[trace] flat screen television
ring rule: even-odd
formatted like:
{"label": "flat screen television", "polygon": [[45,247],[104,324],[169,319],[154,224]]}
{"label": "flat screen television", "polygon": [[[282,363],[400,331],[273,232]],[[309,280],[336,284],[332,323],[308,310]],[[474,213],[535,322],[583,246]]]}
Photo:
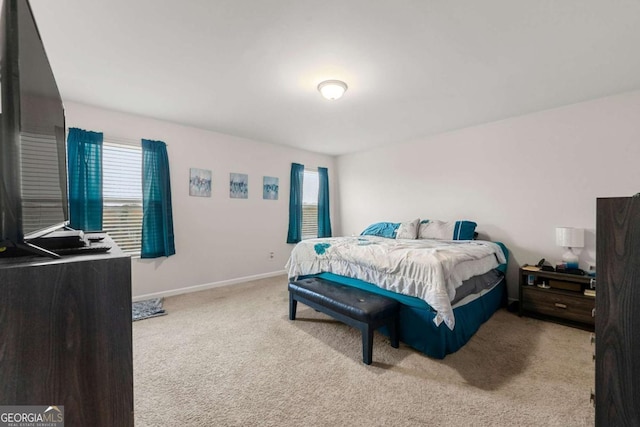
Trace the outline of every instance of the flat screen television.
{"label": "flat screen television", "polygon": [[68,224],[68,204],[66,166],[65,121],[63,103],[34,18],[30,4],[27,0],[3,0],[0,21],[0,79],[1,101],[0,132],[0,251],[9,253],[27,250],[55,257],[56,255],[35,246],[29,241]]}

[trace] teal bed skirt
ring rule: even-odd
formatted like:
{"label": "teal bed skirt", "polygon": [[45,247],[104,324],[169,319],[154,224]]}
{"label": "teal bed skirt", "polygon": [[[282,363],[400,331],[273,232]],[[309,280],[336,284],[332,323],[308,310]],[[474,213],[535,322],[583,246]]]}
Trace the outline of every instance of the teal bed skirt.
{"label": "teal bed skirt", "polygon": [[[456,351],[466,344],[479,328],[486,321],[502,306],[506,304],[506,282],[504,278],[488,292],[482,296],[464,305],[454,308],[455,324],[454,330],[450,330],[443,322],[438,327],[434,323],[435,311],[423,300],[389,291],[367,282],[330,273],[321,273],[313,276],[327,280],[358,288],[395,299],[401,303],[399,315],[399,337],[401,341],[415,349],[431,357],[441,359],[447,355]],[[388,332],[384,327],[379,330],[388,337]]]}

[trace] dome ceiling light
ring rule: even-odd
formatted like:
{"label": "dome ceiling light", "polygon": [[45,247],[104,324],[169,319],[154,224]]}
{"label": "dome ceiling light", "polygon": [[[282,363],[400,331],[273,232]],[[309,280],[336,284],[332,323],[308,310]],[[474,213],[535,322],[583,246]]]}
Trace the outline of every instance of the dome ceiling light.
{"label": "dome ceiling light", "polygon": [[347,89],[347,84],[341,81],[337,80],[327,80],[322,82],[318,85],[318,89],[324,98],[328,100],[336,100],[342,97],[342,96]]}

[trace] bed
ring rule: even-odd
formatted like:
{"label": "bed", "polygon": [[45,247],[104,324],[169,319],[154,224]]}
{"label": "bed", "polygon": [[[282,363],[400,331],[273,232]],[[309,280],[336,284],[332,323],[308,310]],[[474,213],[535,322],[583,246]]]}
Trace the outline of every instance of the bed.
{"label": "bed", "polygon": [[[396,299],[401,305],[399,316],[400,327],[399,336],[402,342],[434,358],[443,358],[461,348],[496,310],[506,303],[506,288],[505,277],[508,250],[500,243],[478,240],[431,239],[426,232],[421,239],[419,233],[404,235],[396,226],[393,232],[383,237],[388,231],[358,236],[312,239],[302,241],[295,246],[286,267],[290,279],[314,276]],[[384,328],[380,332],[389,334]]]}

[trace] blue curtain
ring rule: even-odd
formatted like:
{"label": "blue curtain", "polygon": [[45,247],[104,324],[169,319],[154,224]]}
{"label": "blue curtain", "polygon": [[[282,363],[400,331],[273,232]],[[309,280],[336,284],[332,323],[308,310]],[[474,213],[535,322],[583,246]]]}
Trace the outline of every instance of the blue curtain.
{"label": "blue curtain", "polygon": [[288,230],[287,243],[297,243],[301,241],[302,233],[302,205],[303,189],[304,165],[292,163],[291,168],[290,191],[289,216],[289,226]]}
{"label": "blue curtain", "polygon": [[102,230],[103,210],[102,165],[102,155],[103,133],[88,131],[70,127],[67,142],[70,227],[85,231],[95,231]]}
{"label": "blue curtain", "polygon": [[319,181],[318,204],[318,237],[323,238],[332,236],[330,216],[329,189],[328,168],[318,167]]}
{"label": "blue curtain", "polygon": [[155,141],[142,139],[143,154],[142,175],[143,203],[143,215],[142,238],[141,258],[154,258],[173,255],[175,252],[169,168],[168,157],[165,143],[161,141]]}

